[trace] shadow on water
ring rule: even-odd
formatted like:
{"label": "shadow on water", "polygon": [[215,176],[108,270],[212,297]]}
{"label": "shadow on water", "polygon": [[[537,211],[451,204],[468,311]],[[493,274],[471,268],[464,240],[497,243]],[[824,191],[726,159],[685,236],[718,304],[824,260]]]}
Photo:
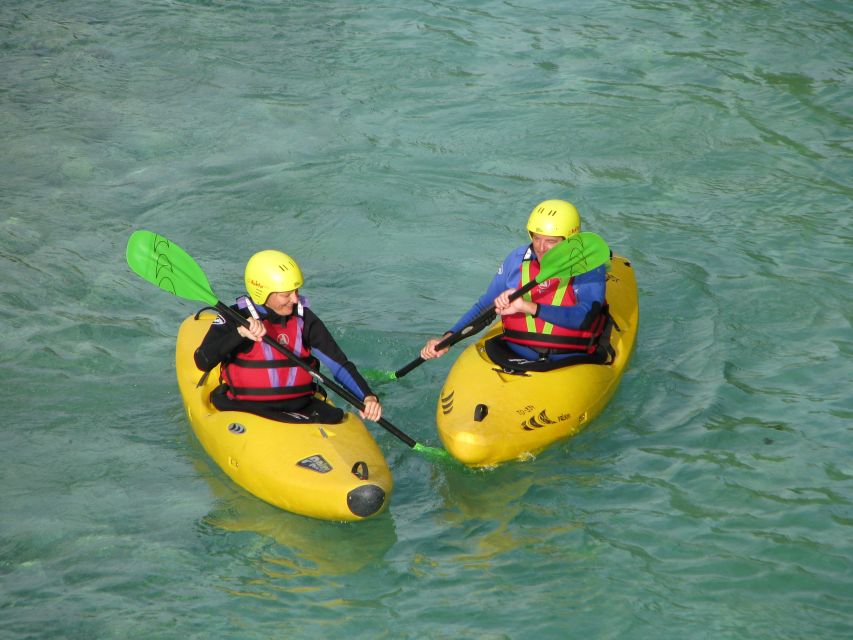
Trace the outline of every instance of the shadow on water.
{"label": "shadow on water", "polygon": [[353,523],[323,521],[290,513],[272,506],[249,494],[235,485],[208,461],[199,457],[193,460],[193,465],[200,476],[204,478],[216,500],[215,506],[201,521],[199,529],[206,535],[225,536],[222,542],[236,553],[253,555],[263,564],[261,569],[270,579],[342,576],[357,572],[371,564],[380,561],[397,540],[394,522],[387,510],[375,518]]}
{"label": "shadow on water", "polygon": [[477,472],[448,470],[436,479],[436,489],[443,505],[440,515],[440,527],[450,530],[444,539],[453,541],[450,548],[444,550],[462,567],[493,569],[507,562],[512,564],[522,555],[526,556],[552,553],[552,541],[574,538],[583,525],[574,518],[554,513],[548,502],[540,499],[540,492],[560,492],[566,481],[566,474],[554,474],[553,464],[542,465],[532,461],[507,463],[496,468]]}

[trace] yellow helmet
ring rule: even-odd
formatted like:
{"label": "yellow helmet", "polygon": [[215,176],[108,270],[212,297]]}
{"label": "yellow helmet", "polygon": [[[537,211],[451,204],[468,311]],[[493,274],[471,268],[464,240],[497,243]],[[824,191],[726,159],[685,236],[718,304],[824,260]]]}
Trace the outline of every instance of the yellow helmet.
{"label": "yellow helmet", "polygon": [[303,283],[303,275],[297,263],[288,255],[282,252],[274,250],[264,250],[253,255],[247,263],[245,270],[245,286],[252,300],[257,304],[264,304],[271,293],[291,291],[300,288]]}
{"label": "yellow helmet", "polygon": [[574,205],[566,201],[553,199],[544,201],[537,205],[531,213],[527,223],[527,232],[551,236],[557,236],[567,238],[580,232],[581,224],[580,217]]}

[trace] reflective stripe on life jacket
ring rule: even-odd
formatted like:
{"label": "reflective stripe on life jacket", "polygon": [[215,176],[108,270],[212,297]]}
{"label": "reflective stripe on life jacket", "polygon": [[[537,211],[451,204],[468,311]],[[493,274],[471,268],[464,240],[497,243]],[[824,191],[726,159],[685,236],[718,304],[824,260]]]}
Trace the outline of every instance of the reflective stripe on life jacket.
{"label": "reflective stripe on life jacket", "polygon": [[[227,387],[226,395],[232,399],[256,401],[267,401],[282,400],[311,395],[315,390],[314,379],[308,372],[263,341],[253,343],[250,352],[237,354],[233,359],[223,364],[221,376]],[[303,345],[303,333],[304,321],[300,304],[296,314],[287,318],[284,325],[265,318],[261,319],[269,336],[301,358],[310,357],[310,350]]]}
{"label": "reflective stripe on life jacket", "polygon": [[[504,330],[503,338],[508,341],[539,349],[548,349],[557,352],[580,352],[591,353],[595,351],[598,338],[601,334],[606,322],[606,315],[599,312],[587,330],[565,328],[524,313],[516,313],[501,317]],[[551,278],[539,284],[523,296],[524,299],[541,305],[572,306],[577,303],[572,285],[573,279]],[[522,262],[519,287],[536,278],[540,269],[540,263],[531,259],[526,259]]]}

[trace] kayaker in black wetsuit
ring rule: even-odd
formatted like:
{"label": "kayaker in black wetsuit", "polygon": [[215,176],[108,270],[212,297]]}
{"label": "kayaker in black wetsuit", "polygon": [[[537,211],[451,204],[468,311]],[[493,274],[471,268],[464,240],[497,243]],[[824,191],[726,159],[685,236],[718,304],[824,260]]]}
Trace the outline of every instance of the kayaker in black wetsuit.
{"label": "kayaker in black wetsuit", "polygon": [[[362,418],[374,421],[380,420],[382,408],[378,398],[336,342],[324,324],[308,307],[298,292],[303,283],[302,271],[291,257],[279,251],[266,250],[252,256],[245,267],[245,282],[252,301],[242,297],[234,307],[249,320],[249,327],[240,326],[220,315],[214,321],[194,356],[196,366],[203,371],[209,371],[222,362],[221,384],[211,395],[212,403],[220,410],[245,411],[286,422],[338,423],[343,419],[343,411],[314,396],[319,389],[310,374],[263,341],[263,336],[268,335],[302,358],[311,361],[315,368],[321,363],[329,369],[337,381],[364,402]],[[253,318],[250,306],[254,308],[260,319]]]}

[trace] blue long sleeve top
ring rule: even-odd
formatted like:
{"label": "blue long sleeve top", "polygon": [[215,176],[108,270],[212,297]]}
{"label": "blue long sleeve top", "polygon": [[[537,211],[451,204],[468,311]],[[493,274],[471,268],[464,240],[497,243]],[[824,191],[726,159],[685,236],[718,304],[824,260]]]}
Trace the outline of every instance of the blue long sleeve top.
{"label": "blue long sleeve top", "polygon": [[[588,272],[574,277],[572,284],[576,302],[573,306],[565,306],[540,304],[537,317],[549,323],[571,329],[583,329],[594,303],[603,305],[605,300],[606,280],[606,267],[603,265]],[[450,329],[451,333],[458,331],[467,325],[483,310],[493,305],[495,298],[508,289],[520,288],[521,266],[525,259],[537,260],[531,245],[524,245],[513,250],[503,261],[484,294],[475,303]],[[511,348],[524,357],[534,359],[539,356],[533,350],[514,343],[507,343]]]}

